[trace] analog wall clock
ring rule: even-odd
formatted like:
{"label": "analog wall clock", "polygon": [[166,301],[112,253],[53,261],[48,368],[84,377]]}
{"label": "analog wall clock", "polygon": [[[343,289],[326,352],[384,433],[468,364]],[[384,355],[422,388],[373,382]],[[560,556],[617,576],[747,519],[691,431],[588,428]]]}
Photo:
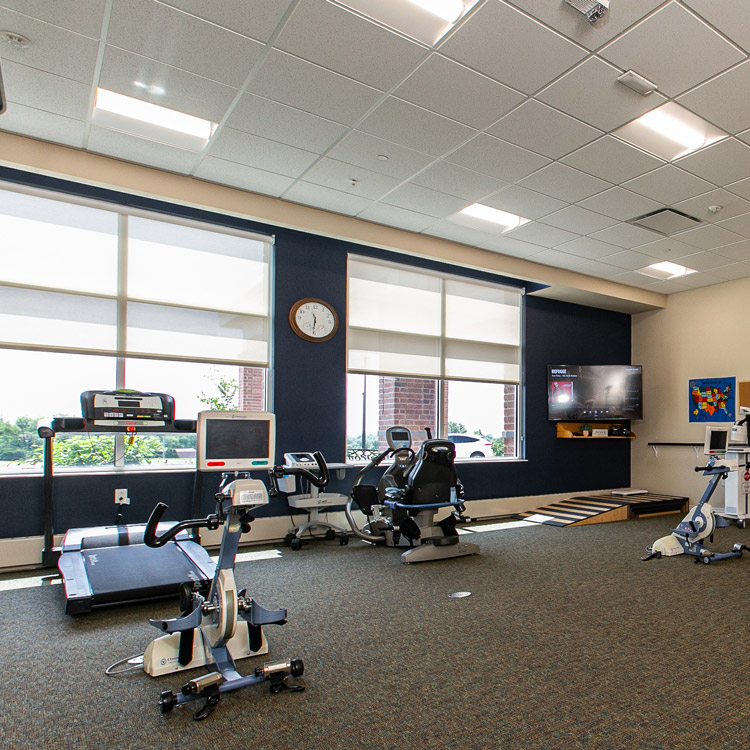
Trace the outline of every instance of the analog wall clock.
{"label": "analog wall clock", "polygon": [[303,298],[293,304],[289,312],[289,322],[292,329],[296,334],[305,340],[316,343],[326,341],[333,337],[338,329],[338,316],[331,305],[319,299],[313,298]]}

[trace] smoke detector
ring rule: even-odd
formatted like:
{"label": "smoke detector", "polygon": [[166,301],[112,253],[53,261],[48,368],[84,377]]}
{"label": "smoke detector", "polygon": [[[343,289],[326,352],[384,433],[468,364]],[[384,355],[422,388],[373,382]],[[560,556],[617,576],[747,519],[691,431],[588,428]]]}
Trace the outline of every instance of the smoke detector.
{"label": "smoke detector", "polygon": [[585,15],[590,23],[594,23],[605,15],[609,11],[610,0],[566,0],[567,3]]}

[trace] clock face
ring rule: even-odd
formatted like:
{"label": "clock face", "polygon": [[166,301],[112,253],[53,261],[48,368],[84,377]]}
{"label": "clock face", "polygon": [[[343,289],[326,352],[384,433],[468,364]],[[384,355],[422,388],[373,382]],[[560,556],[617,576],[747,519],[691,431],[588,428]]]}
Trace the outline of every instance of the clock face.
{"label": "clock face", "polygon": [[336,333],[338,326],[338,320],[336,314],[332,308],[321,300],[313,299],[306,299],[295,303],[290,312],[290,323],[294,331],[304,339],[317,342],[324,341],[330,338]]}

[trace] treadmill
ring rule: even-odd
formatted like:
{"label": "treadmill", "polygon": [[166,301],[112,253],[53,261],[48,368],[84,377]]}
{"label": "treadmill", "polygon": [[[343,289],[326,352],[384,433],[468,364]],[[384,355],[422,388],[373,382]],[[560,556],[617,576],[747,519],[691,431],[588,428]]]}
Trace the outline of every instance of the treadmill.
{"label": "treadmill", "polygon": [[[215,563],[200,544],[197,530],[183,531],[162,547],[152,548],[144,544],[145,523],[68,529],[59,548],[53,546],[53,491],[52,441],[56,433],[99,432],[135,434],[177,432],[184,433],[196,432],[195,420],[174,420],[174,399],[165,394],[124,391],[86,391],[81,396],[83,418],[55,418],[49,427],[39,427],[39,434],[44,440],[44,544],[42,563],[46,568],[57,565],[63,580],[66,599],[66,614],[74,615],[87,613],[98,607],[178,595],[184,583],[197,590],[208,589],[215,570]],[[193,504],[200,505],[201,477],[197,471]],[[157,532],[162,533],[174,524],[166,522]]]}

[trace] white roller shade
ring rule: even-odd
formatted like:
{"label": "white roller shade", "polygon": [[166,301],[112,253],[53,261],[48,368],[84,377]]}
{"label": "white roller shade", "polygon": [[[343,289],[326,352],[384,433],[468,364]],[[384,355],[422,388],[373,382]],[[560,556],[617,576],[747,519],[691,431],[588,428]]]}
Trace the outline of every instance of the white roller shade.
{"label": "white roller shade", "polygon": [[348,368],[350,372],[457,379],[516,384],[520,381],[521,313],[522,291],[508,287],[437,275],[431,272],[352,257],[349,261],[348,329]]}

